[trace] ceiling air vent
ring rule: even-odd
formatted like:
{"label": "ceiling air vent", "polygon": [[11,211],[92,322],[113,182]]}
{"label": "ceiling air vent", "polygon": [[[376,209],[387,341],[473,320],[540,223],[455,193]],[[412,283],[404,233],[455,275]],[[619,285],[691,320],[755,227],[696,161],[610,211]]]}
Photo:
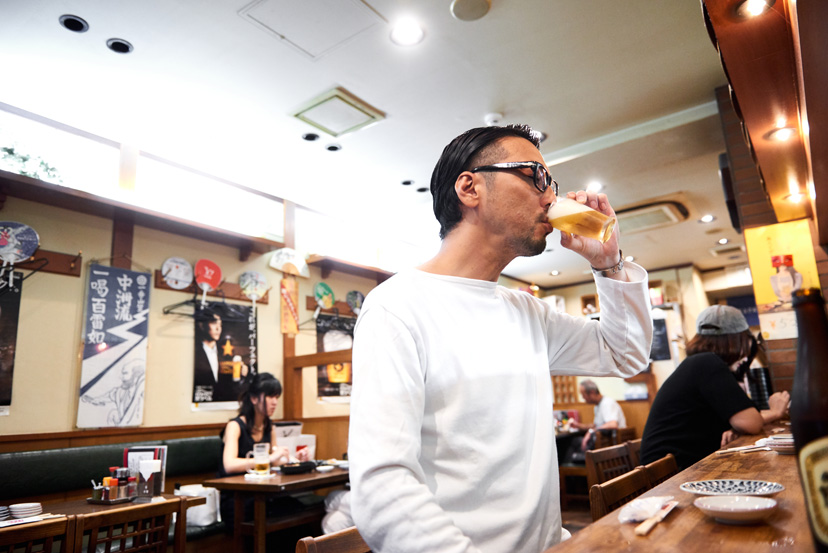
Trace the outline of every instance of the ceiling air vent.
{"label": "ceiling air vent", "polygon": [[727,257],[735,255],[740,255],[744,253],[745,249],[744,245],[738,244],[726,244],[713,247],[709,250],[712,256],[717,257]]}
{"label": "ceiling air vent", "polygon": [[337,87],[319,96],[308,102],[294,114],[295,117],[335,137],[349,133],[385,118],[385,113],[375,108],[341,87]]}
{"label": "ceiling air vent", "polygon": [[678,223],[686,219],[689,213],[684,205],[675,201],[663,201],[633,207],[615,212],[622,232],[631,233],[645,231]]}

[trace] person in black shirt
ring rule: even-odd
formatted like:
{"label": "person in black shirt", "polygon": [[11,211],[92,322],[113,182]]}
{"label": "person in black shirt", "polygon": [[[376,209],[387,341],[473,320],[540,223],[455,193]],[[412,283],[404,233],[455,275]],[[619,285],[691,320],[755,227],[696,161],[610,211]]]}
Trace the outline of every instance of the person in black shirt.
{"label": "person in black shirt", "polygon": [[[245,456],[252,450],[255,443],[267,443],[271,445],[270,464],[276,466],[290,462],[289,453],[287,448],[277,446],[274,426],[271,420],[282,392],[281,382],[270,373],[257,373],[250,378],[248,385],[241,394],[240,401],[239,415],[228,422],[221,434],[224,443],[222,460],[218,473],[219,477],[245,473],[249,469],[253,468],[254,460]],[[289,497],[271,498],[268,502],[268,514],[302,508],[301,503]],[[234,504],[234,493],[222,491],[220,507],[222,519],[232,527]],[[301,461],[308,461],[308,450],[304,449],[297,452],[297,458]],[[252,518],[252,497],[245,507],[246,519]]]}
{"label": "person in black shirt", "polygon": [[660,459],[668,453],[674,454],[680,469],[686,468],[712,453],[740,434],[757,434],[764,425],[786,415],[790,398],[788,392],[775,393],[768,400],[770,409],[759,411],[739,384],[756,352],[756,342],[744,317],[738,309],[722,305],[715,305],[704,309],[697,319],[697,335],[689,341],[686,348],[688,356],[664,382],[656,395],[642,436],[641,451],[641,463],[645,464]]}

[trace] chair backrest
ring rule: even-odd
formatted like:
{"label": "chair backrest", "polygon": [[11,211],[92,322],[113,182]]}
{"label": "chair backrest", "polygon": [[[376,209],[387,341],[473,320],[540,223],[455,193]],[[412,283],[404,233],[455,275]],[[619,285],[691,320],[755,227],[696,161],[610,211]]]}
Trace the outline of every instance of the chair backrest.
{"label": "chair backrest", "polygon": [[593,485],[590,489],[590,505],[593,522],[649,490],[649,486],[646,474],[641,468],[637,468],[603,483]]}
{"label": "chair backrest", "polygon": [[623,444],[608,447],[585,452],[585,456],[587,471],[587,480],[589,488],[595,484],[599,484],[632,470],[635,466],[631,460],[627,446]]}
{"label": "chair backrest", "polygon": [[673,453],[668,453],[666,456],[643,466],[650,487],[654,487],[668,479],[679,472],[678,466]]}
{"label": "chair backrest", "polygon": [[20,550],[33,553],[52,553],[58,544],[60,553],[69,553],[73,551],[76,517],[72,515],[64,517],[8,527],[0,531],[0,551],[10,553]]}
{"label": "chair backrest", "polygon": [[364,541],[355,526],[337,532],[317,537],[305,537],[298,541],[296,547],[296,553],[370,553],[370,549]]}
{"label": "chair backrest", "polygon": [[640,458],[641,438],[638,439],[625,441],[625,444],[628,450],[630,457],[633,466],[638,466],[640,463]]}
{"label": "chair backrest", "polygon": [[600,429],[596,432],[594,449],[598,449],[620,444],[636,438],[636,431],[635,427],[622,427],[624,428]]}
{"label": "chair backrest", "polygon": [[[116,509],[77,516],[77,521],[74,538],[74,552],[79,553],[95,553],[100,550],[127,553],[137,552],[146,553],[167,553],[168,535],[173,513],[178,512],[183,498],[178,497],[173,500],[147,504],[142,504],[140,509],[134,508]],[[84,548],[84,538],[87,538],[87,544]]]}

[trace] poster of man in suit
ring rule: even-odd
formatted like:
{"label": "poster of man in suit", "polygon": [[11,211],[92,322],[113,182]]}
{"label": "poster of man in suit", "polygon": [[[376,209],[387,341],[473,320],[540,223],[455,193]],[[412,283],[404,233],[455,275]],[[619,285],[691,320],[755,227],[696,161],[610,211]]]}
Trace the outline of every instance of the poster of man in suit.
{"label": "poster of man in suit", "polygon": [[256,373],[257,345],[256,319],[252,307],[218,302],[208,302],[203,305],[196,304],[195,318],[194,371],[193,403],[235,402],[238,400],[245,378]]}

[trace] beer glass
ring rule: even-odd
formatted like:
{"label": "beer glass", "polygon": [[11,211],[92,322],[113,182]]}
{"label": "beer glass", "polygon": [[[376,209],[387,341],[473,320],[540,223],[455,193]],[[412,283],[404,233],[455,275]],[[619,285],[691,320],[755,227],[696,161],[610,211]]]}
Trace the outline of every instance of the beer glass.
{"label": "beer glass", "polygon": [[574,200],[567,197],[558,197],[556,203],[549,207],[547,215],[550,223],[553,227],[562,231],[581,236],[598,240],[604,243],[610,238],[615,225],[616,219],[606,215]]}
{"label": "beer glass", "polygon": [[253,445],[253,450],[248,452],[246,456],[248,458],[252,457],[254,460],[254,468],[247,471],[248,473],[262,476],[266,476],[270,474],[270,463],[269,459],[270,443],[257,443]]}

